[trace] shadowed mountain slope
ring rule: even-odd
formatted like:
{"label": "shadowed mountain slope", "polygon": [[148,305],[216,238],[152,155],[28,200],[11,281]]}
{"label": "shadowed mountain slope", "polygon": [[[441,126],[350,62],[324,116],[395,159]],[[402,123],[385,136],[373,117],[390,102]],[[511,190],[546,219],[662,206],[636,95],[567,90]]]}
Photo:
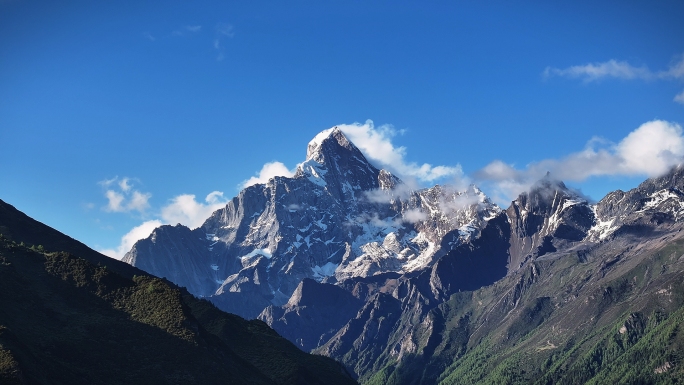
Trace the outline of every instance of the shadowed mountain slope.
{"label": "shadowed mountain slope", "polygon": [[0,383],[7,384],[227,384],[355,384],[353,380],[339,364],[328,358],[304,353],[260,321],[248,321],[217,309],[209,302],[197,299],[184,290],[163,280],[143,274],[133,274],[137,269],[99,254],[48,227],[25,216],[0,200],[2,234],[0,238]]}

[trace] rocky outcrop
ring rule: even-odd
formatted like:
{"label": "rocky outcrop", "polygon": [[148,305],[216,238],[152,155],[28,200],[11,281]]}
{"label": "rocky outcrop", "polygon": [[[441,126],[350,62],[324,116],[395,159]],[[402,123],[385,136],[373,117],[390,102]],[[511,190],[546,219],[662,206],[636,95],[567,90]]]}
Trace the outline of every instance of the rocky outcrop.
{"label": "rocky outcrop", "polygon": [[583,240],[595,223],[595,216],[588,201],[577,193],[567,188],[563,182],[555,180],[548,174],[528,191],[521,194],[506,211],[510,223],[511,231],[509,272],[515,271],[522,266],[524,262]]}
{"label": "rocky outcrop", "polygon": [[332,282],[393,272],[402,274],[427,268],[452,248],[477,235],[488,219],[498,214],[501,210],[473,185],[464,192],[441,186],[415,191],[409,189],[394,175],[373,166],[339,129],[333,128],[318,134],[308,145],[306,160],[300,164],[293,178],[275,177],[264,183],[245,188],[223,208],[213,213],[200,228],[191,230],[181,226],[161,226],[150,237],[135,244],[124,260],[153,274],[166,277],[179,285],[186,286],[195,295],[207,297],[222,309],[253,319],[268,305],[283,306],[303,279]]}
{"label": "rocky outcrop", "polygon": [[340,287],[331,284],[321,283],[308,278],[302,280],[287,303],[283,307],[269,306],[257,317],[265,322],[283,336],[297,345],[303,350],[308,352],[320,346],[327,341],[354,316],[363,305],[363,301],[355,297],[349,292]]}

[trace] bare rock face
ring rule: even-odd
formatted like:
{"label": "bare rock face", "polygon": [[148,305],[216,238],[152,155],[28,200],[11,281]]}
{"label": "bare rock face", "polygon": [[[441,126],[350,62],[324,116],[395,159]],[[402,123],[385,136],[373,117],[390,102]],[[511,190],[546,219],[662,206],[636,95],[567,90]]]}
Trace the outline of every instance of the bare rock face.
{"label": "bare rock face", "polygon": [[351,293],[336,285],[321,283],[308,278],[301,281],[287,303],[281,307],[269,306],[258,317],[283,336],[294,343],[303,350],[308,352],[318,347],[330,339],[349,319],[353,318],[363,305],[363,301],[355,297]]}
{"label": "bare rock face", "polygon": [[[532,331],[565,305],[569,308],[560,321],[576,319],[572,310],[582,302],[599,312],[636,282],[634,273],[621,286],[607,279],[635,268],[632,262],[645,255],[638,250],[643,240],[650,247],[664,247],[684,225],[684,168],[678,166],[665,176],[648,180],[629,192],[613,191],[595,205],[548,174],[502,212],[474,185],[462,192],[443,186],[411,191],[397,177],[370,164],[342,132],[334,128],[317,135],[308,145],[306,158],[292,178],[279,177],[245,189],[193,231],[182,226],[161,226],[147,239],[139,241],[126,256],[127,262],[187,287],[195,294],[207,297],[220,308],[250,318],[258,317],[305,351],[313,351],[339,360],[362,381],[380,381],[390,372],[398,383],[437,383],[441,372],[469,349],[488,339],[514,342]],[[587,282],[614,285],[615,289],[592,288]],[[584,301],[576,301],[579,294],[587,295]],[[578,323],[568,321],[567,331]],[[593,301],[601,294],[604,302]]]}
{"label": "bare rock face", "polygon": [[521,267],[524,262],[566,246],[574,242],[582,241],[586,236],[595,223],[595,215],[588,201],[576,193],[567,188],[563,182],[554,180],[548,175],[535,184],[529,192],[522,193],[511,205],[506,211],[511,225],[510,256],[509,271],[514,271]]}
{"label": "bare rock face", "polygon": [[[303,279],[335,282],[357,277],[368,277],[389,272],[402,273],[424,269],[460,243],[477,235],[488,219],[502,211],[474,186],[463,192],[440,186],[422,190],[410,190],[395,176],[370,164],[356,146],[337,127],[321,132],[308,144],[306,160],[299,165],[293,178],[275,177],[265,183],[245,188],[223,208],[213,213],[200,228],[191,230],[181,226],[161,226],[148,238],[135,244],[124,260],[133,265],[187,287],[193,294],[209,298],[221,309],[254,319],[269,305],[281,306],[285,304]],[[443,241],[448,234],[449,242]]]}
{"label": "bare rock face", "polygon": [[[479,343],[492,337],[501,346],[515,346],[523,335],[532,335],[538,327],[543,329],[531,351],[537,354],[540,346],[548,346],[548,330],[556,330],[562,323],[569,341],[579,340],[585,335],[572,333],[578,325],[593,317],[587,314],[604,315],[604,322],[623,311],[607,311],[612,306],[653,306],[655,302],[677,309],[672,300],[645,300],[640,296],[647,291],[633,289],[638,283],[634,277],[645,272],[644,265],[655,264],[663,269],[653,273],[653,283],[659,279],[659,290],[650,287],[652,280],[643,281],[653,295],[669,296],[674,282],[681,282],[682,266],[681,251],[684,201],[680,186],[684,181],[681,167],[664,176],[647,180],[634,190],[612,192],[594,206],[561,183],[546,177],[529,191],[520,195],[505,212],[489,220],[477,236],[453,247],[427,269],[396,275],[378,275],[372,280],[355,277],[338,284],[365,300],[365,305],[327,341],[313,351],[339,360],[362,381],[379,381],[390,374],[396,383],[438,383],[443,370],[472,348],[476,353]],[[644,327],[644,320],[632,314],[619,329],[620,335]],[[629,291],[634,290],[634,303],[622,302]],[[556,311],[560,314],[552,327],[545,323]],[[576,270],[585,272],[569,279],[564,275]],[[668,252],[652,253],[664,247]]]}
{"label": "bare rock face", "polygon": [[668,173],[660,177],[646,180],[636,188],[626,192],[619,190],[613,191],[596,204],[594,209],[596,214],[596,223],[590,232],[589,240],[598,242],[610,239],[616,235],[627,233],[637,234],[652,230],[655,226],[677,222],[684,218],[684,167],[680,165],[674,168]]}

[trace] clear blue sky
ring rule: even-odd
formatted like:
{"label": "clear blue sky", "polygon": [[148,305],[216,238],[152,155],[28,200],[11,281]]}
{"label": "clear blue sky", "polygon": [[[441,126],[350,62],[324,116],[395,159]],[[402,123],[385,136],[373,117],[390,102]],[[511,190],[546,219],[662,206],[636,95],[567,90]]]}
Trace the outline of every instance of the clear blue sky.
{"label": "clear blue sky", "polygon": [[[199,208],[206,208],[205,196],[216,190],[224,193],[224,200],[236,195],[242,182],[257,174],[265,163],[277,161],[291,169],[304,160],[307,142],[320,131],[339,124],[374,122],[373,130],[391,124],[396,135],[387,138],[395,148],[405,147],[403,162],[462,167],[462,177],[472,181],[486,174],[492,189],[501,181],[482,169],[498,160],[521,175],[537,174],[540,168],[567,169],[565,161],[583,151],[592,139],[613,158],[632,153],[643,136],[676,145],[668,149],[676,158],[684,154],[678,147],[684,118],[684,82],[684,1],[646,2],[578,2],[440,1],[338,1],[169,1],[161,2],[0,0],[0,198],[39,220],[98,249],[115,249],[126,232],[146,221],[165,221],[161,211],[184,194],[194,194]],[[609,190],[632,188],[650,172],[635,163],[577,178],[569,184],[598,200]],[[619,144],[632,132],[658,119],[657,137],[646,129],[628,145]],[[452,176],[419,183],[448,183]]]}

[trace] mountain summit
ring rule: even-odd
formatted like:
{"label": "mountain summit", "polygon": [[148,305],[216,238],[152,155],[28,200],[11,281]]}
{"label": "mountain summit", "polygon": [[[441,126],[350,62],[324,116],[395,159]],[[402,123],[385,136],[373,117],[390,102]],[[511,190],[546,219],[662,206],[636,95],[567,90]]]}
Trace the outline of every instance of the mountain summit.
{"label": "mountain summit", "polygon": [[508,217],[511,224],[511,241],[509,270],[514,270],[521,266],[524,261],[558,249],[571,243],[583,240],[595,222],[595,215],[587,199],[569,188],[561,181],[555,179],[548,173],[544,177],[534,184],[529,191],[521,194],[517,198],[506,211]]}
{"label": "mountain summit", "polygon": [[[394,189],[402,183],[397,177],[372,165],[339,128],[334,127],[318,134],[308,143],[306,160],[298,166],[294,177],[274,177],[266,183],[247,187],[221,209],[213,213],[200,228],[192,230],[180,225],[159,227],[146,239],[138,241],[123,259],[130,264],[186,287],[195,295],[207,297],[224,310],[253,319],[268,305],[284,305],[303,279],[309,278],[319,282],[335,282],[355,277],[368,277],[387,272],[405,272],[423,269],[460,242],[477,234],[488,219],[501,210],[474,186],[463,193],[440,185],[422,190]],[[450,242],[442,242],[448,233]]]}

